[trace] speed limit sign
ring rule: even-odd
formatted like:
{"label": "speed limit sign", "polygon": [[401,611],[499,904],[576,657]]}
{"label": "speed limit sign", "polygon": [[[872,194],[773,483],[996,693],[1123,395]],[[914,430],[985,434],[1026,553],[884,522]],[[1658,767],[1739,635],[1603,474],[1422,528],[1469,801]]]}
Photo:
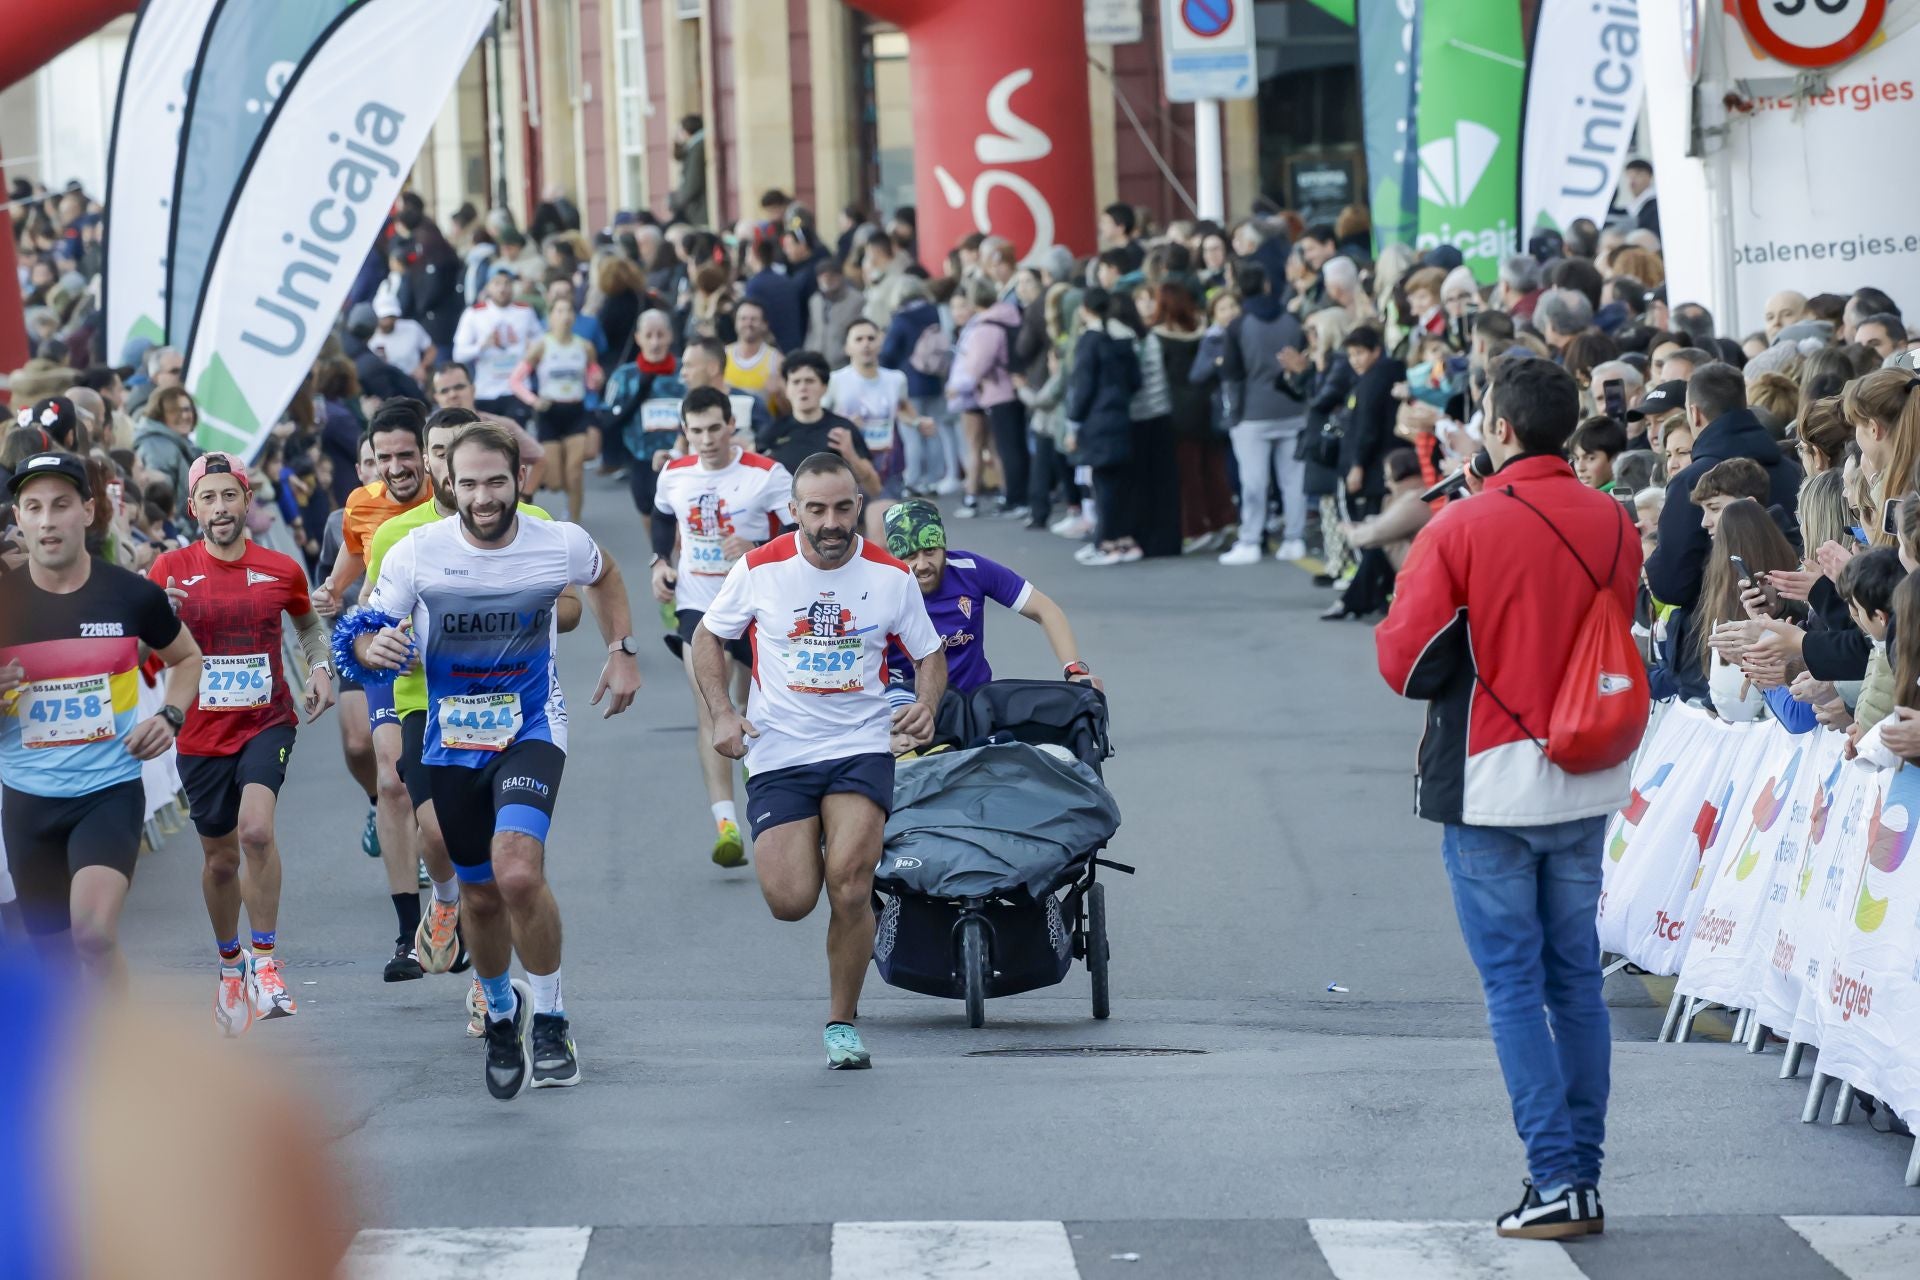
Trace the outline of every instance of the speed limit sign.
{"label": "speed limit sign", "polygon": [[1770,56],[1789,65],[1808,68],[1828,67],[1844,61],[1862,50],[1880,28],[1887,0],[1739,0],[1739,15],[1753,41]]}

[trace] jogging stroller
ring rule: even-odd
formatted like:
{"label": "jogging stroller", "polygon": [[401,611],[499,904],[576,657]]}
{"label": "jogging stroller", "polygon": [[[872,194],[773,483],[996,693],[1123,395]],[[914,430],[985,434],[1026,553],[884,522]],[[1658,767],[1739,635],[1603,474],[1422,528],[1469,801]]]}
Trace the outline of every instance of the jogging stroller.
{"label": "jogging stroller", "polygon": [[936,740],[960,748],[900,762],[893,813],[886,826],[884,856],[876,874],[876,960],[882,979],[892,986],[964,1002],[970,1028],[985,1024],[984,1000],[1054,985],[1063,980],[1075,960],[1084,960],[1091,976],[1093,1016],[1105,1020],[1111,1011],[1105,889],[1095,878],[1099,866],[1130,873],[1135,869],[1098,856],[1120,824],[1119,809],[1101,779],[1100,765],[1110,754],[1105,695],[1088,686],[1057,681],[1006,680],[989,683],[965,698],[950,692],[937,719]]}

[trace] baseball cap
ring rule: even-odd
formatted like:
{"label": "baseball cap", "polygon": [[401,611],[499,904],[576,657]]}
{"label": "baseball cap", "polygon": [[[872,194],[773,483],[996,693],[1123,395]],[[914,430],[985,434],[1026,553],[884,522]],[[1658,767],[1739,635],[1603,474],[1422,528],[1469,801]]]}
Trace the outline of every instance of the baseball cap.
{"label": "baseball cap", "polygon": [[92,495],[85,464],[78,456],[67,452],[52,451],[35,454],[22,461],[8,481],[9,492],[15,494],[28,482],[42,476],[58,476],[71,482],[85,499],[91,499]]}
{"label": "baseball cap", "polygon": [[237,455],[219,451],[211,451],[202,455],[191,464],[188,474],[187,495],[190,499],[200,480],[209,474],[231,473],[244,490],[250,488],[245,464]]}
{"label": "baseball cap", "polygon": [[17,425],[41,429],[56,444],[64,448],[72,448],[75,438],[75,431],[81,421],[79,411],[71,399],[63,395],[41,398],[29,409],[23,410],[16,416]]}
{"label": "baseball cap", "polygon": [[376,294],[372,302],[373,315],[377,318],[399,318],[402,312],[397,300],[388,293]]}
{"label": "baseball cap", "polygon": [[1629,422],[1663,415],[1675,409],[1683,407],[1686,402],[1687,384],[1684,380],[1674,379],[1660,384],[1647,393],[1640,404],[1627,412]]}

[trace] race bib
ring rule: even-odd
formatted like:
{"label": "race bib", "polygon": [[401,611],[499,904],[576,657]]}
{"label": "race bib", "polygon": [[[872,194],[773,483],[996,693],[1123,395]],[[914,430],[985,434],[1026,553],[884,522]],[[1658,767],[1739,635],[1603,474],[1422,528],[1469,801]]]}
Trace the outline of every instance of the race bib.
{"label": "race bib", "polygon": [[669,398],[658,398],[644,401],[639,410],[641,430],[648,433],[675,433],[679,431],[681,401]]}
{"label": "race bib", "polygon": [[717,535],[686,535],[687,571],[698,575],[725,576],[730,568],[724,552],[724,537]]}
{"label": "race bib", "polygon": [[269,654],[249,654],[229,656],[204,655],[199,694],[199,707],[207,711],[231,711],[268,705],[272,696],[272,672]]}
{"label": "race bib", "polygon": [[442,745],[448,748],[501,751],[511,744],[522,726],[518,694],[510,693],[446,696],[438,702]]}
{"label": "race bib", "polygon": [[571,367],[549,368],[544,376],[541,391],[551,400],[564,403],[576,403],[582,401],[585,395],[584,369]]}
{"label": "race bib", "polygon": [[757,397],[749,393],[733,392],[728,395],[733,411],[736,428],[746,430],[751,433],[755,406],[759,402]]}
{"label": "race bib", "polygon": [[876,453],[886,451],[892,447],[894,431],[894,421],[891,413],[884,415],[862,415],[857,420],[860,430],[869,450]]}
{"label": "race bib", "polygon": [[17,691],[15,713],[20,720],[23,745],[28,748],[70,747],[114,737],[117,732],[108,675],[99,675],[49,679],[22,684]]}
{"label": "race bib", "polygon": [[863,643],[860,637],[826,637],[802,636],[791,639],[789,653],[789,690],[813,694],[858,693],[863,688],[861,663]]}

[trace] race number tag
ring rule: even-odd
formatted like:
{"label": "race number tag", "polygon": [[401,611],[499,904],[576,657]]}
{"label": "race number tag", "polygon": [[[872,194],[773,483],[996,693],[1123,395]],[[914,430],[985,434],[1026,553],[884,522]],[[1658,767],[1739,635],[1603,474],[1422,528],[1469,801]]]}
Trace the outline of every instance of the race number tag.
{"label": "race number tag", "polygon": [[475,695],[448,696],[440,699],[439,712],[442,745],[449,748],[500,752],[511,744],[521,727],[519,696],[513,692]]}
{"label": "race number tag", "polygon": [[28,748],[53,748],[74,746],[115,737],[117,732],[108,675],[58,678],[26,683],[18,687],[15,713],[20,720],[23,745]]}
{"label": "race number tag", "polygon": [[686,535],[687,571],[695,574],[713,576],[726,576],[730,567],[724,552],[725,537],[718,535]]}
{"label": "race number tag", "polygon": [[668,398],[656,398],[642,402],[639,412],[641,429],[648,433],[677,433],[680,428],[680,400]]}
{"label": "race number tag", "polygon": [[828,694],[858,692],[863,688],[861,662],[863,642],[859,637],[802,636],[791,639],[789,654],[790,667],[789,690],[812,694]]}
{"label": "race number tag", "polygon": [[870,451],[877,453],[888,450],[892,447],[894,432],[894,419],[891,413],[884,415],[861,415],[857,421],[863,437]]}
{"label": "race number tag", "polygon": [[204,655],[198,705],[205,711],[232,711],[269,705],[272,695],[272,672],[269,654],[249,654],[225,656]]}

